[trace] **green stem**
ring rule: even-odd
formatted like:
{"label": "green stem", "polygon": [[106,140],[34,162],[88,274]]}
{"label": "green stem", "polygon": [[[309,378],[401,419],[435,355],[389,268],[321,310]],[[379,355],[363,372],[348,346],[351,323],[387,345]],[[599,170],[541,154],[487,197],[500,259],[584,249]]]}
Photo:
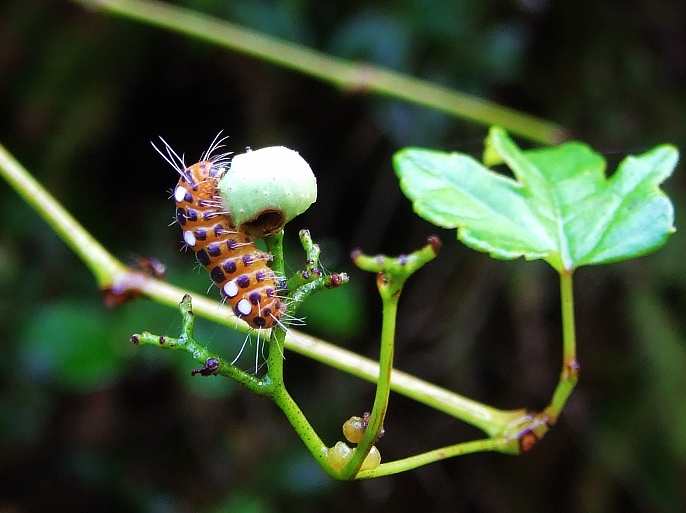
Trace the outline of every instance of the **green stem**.
{"label": "green stem", "polygon": [[383,463],[374,469],[361,471],[354,476],[354,479],[365,479],[391,475],[410,470],[445,459],[472,453],[498,450],[498,446],[503,443],[501,439],[495,439],[491,438],[487,439],[465,442],[429,451],[418,455],[387,463]]}
{"label": "green stem", "polygon": [[[381,433],[383,421],[388,407],[388,402],[391,386],[397,305],[405,282],[412,274],[436,257],[441,247],[440,239],[432,235],[424,247],[408,255],[392,258],[381,255],[371,256],[365,255],[359,250],[355,250],[352,255],[353,260],[357,266],[364,270],[377,273],[377,285],[383,304],[383,318],[377,389],[373,409],[362,438],[350,460],[339,474],[339,479],[351,479],[357,475],[361,465]],[[514,412],[502,412],[497,425],[488,425],[489,430],[492,434],[491,440],[485,443],[506,452],[513,453],[518,451],[520,434],[530,428],[531,422],[539,422],[521,410]],[[428,456],[419,455],[417,460],[427,462],[442,457],[443,449],[428,453]]]}
{"label": "green stem", "polygon": [[[283,369],[286,329],[278,325],[272,328],[269,344],[269,351],[267,364],[268,368],[266,379],[270,384],[270,391],[269,396],[282,411],[298,435],[314,457],[328,474],[335,476],[335,471],[330,465],[326,446],[311,425],[302,411],[287,390],[284,380]],[[273,255],[272,267],[279,276],[285,276],[285,267],[283,245],[284,233],[280,232],[265,239],[268,251]]]}
{"label": "green stem", "polygon": [[576,341],[572,279],[573,271],[561,271],[560,276],[561,305],[563,336],[563,356],[562,369],[559,381],[549,405],[545,410],[551,425],[556,422],[565,404],[572,392],[578,380],[579,372],[579,365],[576,359]]}
{"label": "green stem", "polygon": [[277,275],[281,277],[285,276],[285,267],[283,246],[284,232],[282,230],[277,233],[264,239],[267,247],[267,251],[272,255],[271,267]]}
{"label": "green stem", "polygon": [[[171,350],[182,350],[188,352],[194,359],[204,365],[203,369],[195,372],[205,375],[220,375],[228,377],[245,386],[256,394],[264,396],[269,394],[271,388],[269,382],[252,375],[225,361],[220,356],[213,353],[206,347],[195,342],[193,334],[195,314],[192,309],[191,296],[186,294],[179,305],[183,321],[181,335],[177,338],[155,335],[148,332],[133,335],[131,341],[138,345],[149,345]],[[207,367],[211,361],[211,367]]]}
{"label": "green stem", "polygon": [[[285,387],[283,383],[283,371],[284,349],[285,330],[280,326],[276,326],[271,330],[269,338],[267,365],[267,376],[272,382],[276,388],[281,388]],[[284,232],[282,230],[275,234],[264,239],[268,249],[272,256],[271,266],[278,277],[283,277],[285,272],[285,267],[283,246]]]}
{"label": "green stem", "polygon": [[275,326],[272,330],[269,342],[269,351],[267,359],[267,364],[268,368],[267,375],[276,388],[285,388],[283,376],[284,346],[285,330],[279,326]]}
{"label": "green stem", "polygon": [[4,147],[0,144],[0,166],[1,174],[23,199],[27,204],[33,207],[63,241],[70,247],[92,272],[101,289],[112,286],[117,276],[127,272],[127,268],[106,251],[64,208],[60,203],[55,200]]}
{"label": "green stem", "polygon": [[350,461],[341,472],[340,478],[345,480],[353,478],[358,472],[360,467],[374,444],[380,435],[387,410],[391,387],[390,387],[393,365],[395,338],[395,331],[397,315],[397,308],[400,295],[399,291],[397,293],[386,296],[382,293],[383,304],[382,319],[382,329],[379,362],[379,371],[374,402],[370,417],[362,439],[358,445],[354,454]]}
{"label": "green stem", "polygon": [[72,0],[92,9],[101,8],[111,13],[176,32],[234,50],[317,78],[349,91],[370,91],[438,110],[454,116],[486,125],[498,125],[511,132],[541,143],[556,144],[566,139],[567,135],[561,126],[509,108],[466,94],[377,66],[353,63],[312,50],[299,45],[261,34],[234,24],[187,9],[152,0]]}

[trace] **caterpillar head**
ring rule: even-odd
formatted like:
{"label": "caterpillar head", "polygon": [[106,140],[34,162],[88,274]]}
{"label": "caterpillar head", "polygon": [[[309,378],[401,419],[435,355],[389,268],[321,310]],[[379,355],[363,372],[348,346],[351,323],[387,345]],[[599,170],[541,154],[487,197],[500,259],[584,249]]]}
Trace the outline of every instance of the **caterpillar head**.
{"label": "caterpillar head", "polygon": [[218,185],[224,205],[230,213],[233,221],[240,232],[252,237],[264,237],[275,234],[282,229],[285,224],[308,209],[310,205],[316,201],[317,193],[316,179],[309,165],[297,152],[281,146],[274,146],[238,154],[233,157],[230,169],[221,179]]}

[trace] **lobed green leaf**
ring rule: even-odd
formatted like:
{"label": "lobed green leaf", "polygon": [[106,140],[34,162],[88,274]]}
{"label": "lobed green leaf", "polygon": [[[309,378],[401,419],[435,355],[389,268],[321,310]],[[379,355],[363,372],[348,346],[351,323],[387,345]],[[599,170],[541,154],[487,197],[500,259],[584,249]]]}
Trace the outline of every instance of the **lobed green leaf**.
{"label": "lobed green leaf", "polygon": [[[658,249],[675,230],[673,224],[674,215],[672,203],[659,186],[672,172],[678,160],[678,151],[671,145],[661,145],[641,155],[626,157],[609,179],[605,175],[605,159],[583,143],[570,142],[554,147],[523,151],[500,128],[492,128],[487,139],[482,163],[468,155],[415,148],[402,149],[394,157],[394,165],[403,191],[413,203],[414,209],[421,217],[441,227],[457,229],[457,237],[468,246],[497,258],[512,259],[522,256],[528,259],[544,259],[558,271],[569,271],[582,265],[598,264],[635,257]],[[515,179],[486,167],[506,163]]]}

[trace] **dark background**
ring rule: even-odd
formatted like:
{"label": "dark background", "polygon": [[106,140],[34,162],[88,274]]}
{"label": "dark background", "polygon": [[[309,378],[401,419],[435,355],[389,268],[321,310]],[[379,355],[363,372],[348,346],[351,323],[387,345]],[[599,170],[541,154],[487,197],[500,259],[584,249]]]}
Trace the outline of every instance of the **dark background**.
{"label": "dark background", "polygon": [[[189,377],[195,364],[188,355],[129,345],[130,334],[144,330],[174,336],[179,330],[178,312],[143,300],[106,310],[91,274],[35,213],[4,182],[0,185],[0,512],[356,512],[676,512],[686,507],[686,382],[684,234],[678,231],[657,254],[624,263],[578,270],[575,285],[581,379],[558,424],[532,452],[516,457],[488,453],[459,457],[399,475],[366,482],[340,483],[325,477],[275,406],[224,379]],[[233,151],[283,143],[308,159],[319,181],[319,202],[289,227],[290,268],[300,267],[296,230],[307,226],[324,249],[323,263],[331,270],[351,272],[352,284],[306,307],[307,330],[370,357],[376,356],[380,317],[373,277],[353,269],[347,255],[352,248],[395,254],[417,248],[433,232],[444,240],[443,254],[414,277],[403,294],[398,330],[396,367],[500,408],[543,408],[552,394],[561,365],[558,278],[544,262],[499,262],[461,246],[452,233],[420,221],[399,191],[390,156],[406,144],[479,154],[488,128],[378,96],[343,92],[304,76],[176,34],[57,1],[6,0],[0,8],[0,141],[111,251],[127,263],[152,255],[168,265],[169,281],[204,295],[210,281],[181,247],[168,192],[177,178],[148,143],[160,134],[192,162],[222,128]],[[606,156],[611,170],[626,153],[640,153],[664,141],[686,148],[686,3],[669,1],[415,0],[364,2],[185,0],[184,5],[344,58],[366,60],[484,97],[560,123]],[[371,407],[374,387],[288,352],[287,385],[328,444],[339,439],[342,421]],[[480,435],[475,429],[393,394],[380,450],[386,461]],[[235,354],[243,338],[202,322],[197,333],[217,351]],[[678,229],[686,191],[682,165],[664,187],[675,203]]]}

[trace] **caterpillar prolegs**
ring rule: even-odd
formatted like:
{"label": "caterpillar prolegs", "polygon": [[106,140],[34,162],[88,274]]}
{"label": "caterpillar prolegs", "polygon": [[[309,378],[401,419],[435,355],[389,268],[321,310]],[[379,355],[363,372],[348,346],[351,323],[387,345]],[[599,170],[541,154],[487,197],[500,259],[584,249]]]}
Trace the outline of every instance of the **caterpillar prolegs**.
{"label": "caterpillar prolegs", "polygon": [[231,306],[235,314],[257,330],[270,328],[279,322],[287,307],[278,294],[279,288],[277,277],[267,264],[271,259],[271,255],[256,248],[254,240],[236,229],[230,214],[222,204],[217,184],[230,166],[229,153],[214,154],[220,149],[225,138],[220,139],[218,134],[210,147],[201,157],[200,161],[187,167],[183,159],[160,137],[166,148],[166,154],[154,147],[178,173],[180,177],[172,195],[176,203],[176,220],[183,230],[183,242],[194,250],[197,261],[207,269],[214,284],[218,286],[222,296]]}

